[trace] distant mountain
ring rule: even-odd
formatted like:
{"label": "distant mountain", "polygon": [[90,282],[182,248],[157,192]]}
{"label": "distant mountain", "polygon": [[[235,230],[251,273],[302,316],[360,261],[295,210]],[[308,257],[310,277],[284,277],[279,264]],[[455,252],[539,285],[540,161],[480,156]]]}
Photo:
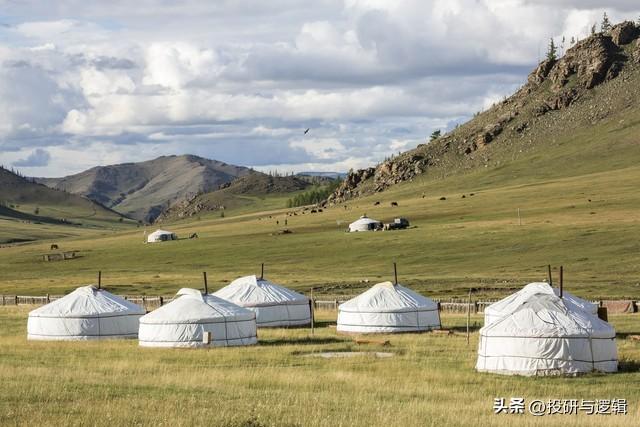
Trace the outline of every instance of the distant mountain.
{"label": "distant mountain", "polygon": [[229,184],[225,184],[218,190],[198,195],[190,199],[176,204],[166,211],[158,218],[158,222],[191,217],[204,212],[216,211],[237,208],[255,202],[255,199],[271,195],[286,194],[306,189],[314,185],[310,180],[296,176],[272,176],[256,171],[252,172],[235,180]]}
{"label": "distant mountain", "polygon": [[0,218],[30,222],[74,225],[89,224],[96,226],[125,222],[122,216],[115,212],[84,197],[53,189],[0,167]]}
{"label": "distant mountain", "polygon": [[239,177],[249,174],[251,169],[191,155],[182,155],[178,156],[163,156],[150,161],[95,167],[80,173],[61,178],[36,178],[37,181],[53,188],[84,196],[130,217],[147,222],[153,222],[161,213],[174,204],[194,197],[199,194],[215,190]]}

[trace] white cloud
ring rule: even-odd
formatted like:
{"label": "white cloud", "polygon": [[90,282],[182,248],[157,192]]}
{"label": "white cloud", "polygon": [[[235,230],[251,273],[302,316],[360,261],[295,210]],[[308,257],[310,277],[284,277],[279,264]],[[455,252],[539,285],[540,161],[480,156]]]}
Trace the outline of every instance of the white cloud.
{"label": "white cloud", "polygon": [[[38,174],[62,174],[100,163],[149,159],[158,155],[188,152],[261,168],[283,165],[292,169],[343,170],[377,162],[392,153],[414,147],[436,129],[444,129],[501,99],[519,86],[544,51],[549,37],[584,37],[605,9],[614,21],[638,18],[640,7],[635,1],[614,0],[603,6],[594,0],[436,0],[428,3],[420,0],[326,0],[304,4],[292,0],[221,2],[186,1],[179,5],[156,0],[134,3],[117,0],[107,3],[66,1],[7,3],[5,12],[16,23],[0,30],[0,161],[10,162],[26,158],[38,148],[52,155],[48,165],[38,169]],[[305,128],[312,128],[309,135],[302,137]]]}

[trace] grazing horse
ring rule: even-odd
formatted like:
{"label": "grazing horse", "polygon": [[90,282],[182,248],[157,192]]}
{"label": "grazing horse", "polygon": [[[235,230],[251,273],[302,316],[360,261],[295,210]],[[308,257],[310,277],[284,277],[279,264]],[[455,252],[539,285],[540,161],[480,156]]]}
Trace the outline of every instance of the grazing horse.
{"label": "grazing horse", "polygon": [[191,239],[198,238],[198,234],[196,233],[194,233],[190,235],[189,239]]}
{"label": "grazing horse", "polygon": [[395,202],[391,202],[391,206],[393,207],[393,206],[397,207],[398,205],[398,203],[394,201]]}

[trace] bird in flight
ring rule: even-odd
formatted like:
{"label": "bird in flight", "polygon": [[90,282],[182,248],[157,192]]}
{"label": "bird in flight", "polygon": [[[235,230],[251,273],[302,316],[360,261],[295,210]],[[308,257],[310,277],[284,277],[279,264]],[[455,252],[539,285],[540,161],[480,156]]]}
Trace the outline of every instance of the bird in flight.
{"label": "bird in flight", "polygon": [[310,128],[308,128],[304,131],[304,135],[305,135],[309,132]]}

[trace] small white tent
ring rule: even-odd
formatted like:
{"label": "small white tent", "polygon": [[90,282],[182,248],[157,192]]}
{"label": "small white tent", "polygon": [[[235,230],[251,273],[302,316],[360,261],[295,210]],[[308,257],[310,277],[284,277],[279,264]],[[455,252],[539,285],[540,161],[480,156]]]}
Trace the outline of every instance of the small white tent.
{"label": "small white tent", "polygon": [[139,318],[146,313],[145,309],[120,297],[93,286],[86,286],[78,288],[69,294],[46,305],[38,308],[29,313],[27,329],[29,340],[88,340],[137,337]]}
{"label": "small white tent", "polygon": [[574,374],[594,371],[611,372],[617,371],[617,354],[614,329],[610,324],[564,300],[554,294],[544,293],[535,293],[530,295],[511,313],[480,329],[480,337],[476,369],[481,372],[489,372],[502,374],[531,376],[536,375]]}
{"label": "small white tent", "polygon": [[403,286],[389,282],[384,282],[375,285],[364,293],[340,305],[337,324],[337,331],[351,333],[377,333],[418,332],[441,328],[437,303]]}
{"label": "small white tent", "polygon": [[305,296],[289,289],[275,284],[267,280],[252,275],[236,279],[227,286],[212,294],[228,301],[256,312],[257,327],[274,327],[306,325],[311,322],[309,299]]}
{"label": "small white tent", "polygon": [[367,217],[368,216],[364,215],[357,220],[349,225],[349,232],[370,231],[374,231],[381,228],[382,225],[381,222]]}
{"label": "small white tent", "polygon": [[175,233],[168,231],[159,229],[154,232],[148,235],[147,240],[148,243],[162,242],[172,240],[177,240],[177,236]]}
{"label": "small white tent", "polygon": [[[174,300],[150,313],[140,319],[139,340],[139,345],[146,347],[195,347],[251,345],[257,342],[255,314],[251,311],[212,295],[204,295],[197,289],[182,288],[176,295]],[[210,333],[210,340],[206,339],[205,332]]]}
{"label": "small white tent", "polygon": [[[536,282],[527,285],[519,291],[485,308],[484,314],[485,320],[484,325],[486,326],[511,313],[519,307],[532,295],[540,293],[559,296],[559,289],[553,288],[548,284],[544,282]],[[597,315],[598,306],[595,304],[564,291],[563,296],[565,303],[588,312],[592,314]]]}

